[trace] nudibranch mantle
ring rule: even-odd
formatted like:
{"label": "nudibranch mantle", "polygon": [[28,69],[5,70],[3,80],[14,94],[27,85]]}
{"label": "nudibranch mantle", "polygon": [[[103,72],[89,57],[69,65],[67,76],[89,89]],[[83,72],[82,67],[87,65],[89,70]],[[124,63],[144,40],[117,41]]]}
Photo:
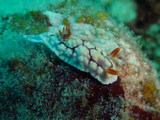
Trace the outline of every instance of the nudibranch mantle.
{"label": "nudibranch mantle", "polygon": [[52,24],[52,27],[50,27],[48,32],[37,35],[24,35],[24,38],[31,41],[35,42],[39,42],[43,43],[49,47],[51,51],[53,51],[56,55],[57,56],[65,62],[84,72],[88,72],[95,78],[104,84],[110,84],[116,81],[118,77],[118,75],[115,71],[116,67],[112,61],[112,56],[109,54],[112,53],[116,50],[117,52],[116,48],[119,48],[118,44],[114,41],[113,42],[114,37],[113,33],[110,32],[101,28],[98,28],[93,26],[89,24],[79,23],[73,22],[75,21],[73,17],[69,17],[70,23],[71,23],[69,27],[66,27],[66,26],[62,24],[63,15],[59,14],[48,11],[44,13],[49,19],[51,24]]}

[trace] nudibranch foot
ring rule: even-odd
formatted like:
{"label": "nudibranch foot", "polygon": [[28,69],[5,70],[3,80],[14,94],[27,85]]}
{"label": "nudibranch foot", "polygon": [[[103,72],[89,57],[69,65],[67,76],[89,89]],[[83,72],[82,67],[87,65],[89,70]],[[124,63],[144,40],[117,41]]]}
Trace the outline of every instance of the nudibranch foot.
{"label": "nudibranch foot", "polygon": [[34,42],[43,42],[43,40],[40,36],[34,35],[24,35],[23,37],[28,40]]}

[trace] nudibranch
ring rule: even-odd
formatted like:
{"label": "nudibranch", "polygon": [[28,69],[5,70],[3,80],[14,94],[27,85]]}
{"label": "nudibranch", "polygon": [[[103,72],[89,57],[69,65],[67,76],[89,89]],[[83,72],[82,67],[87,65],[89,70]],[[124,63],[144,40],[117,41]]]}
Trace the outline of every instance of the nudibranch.
{"label": "nudibranch", "polygon": [[116,71],[116,67],[111,59],[119,53],[120,49],[117,43],[112,40],[110,40],[110,38],[114,39],[114,35],[112,33],[101,28],[97,28],[89,24],[80,23],[76,23],[73,17],[67,17],[70,21],[70,26],[66,26],[62,24],[63,15],[56,13],[48,11],[44,13],[49,18],[50,22],[52,25],[52,27],[50,27],[48,32],[37,35],[24,35],[24,38],[31,41],[36,42],[40,42],[48,46],[50,49],[52,51],[61,59],[65,62],[69,64],[82,71],[90,73],[91,75],[102,83],[105,84],[110,84],[116,81],[118,77],[118,72]]}

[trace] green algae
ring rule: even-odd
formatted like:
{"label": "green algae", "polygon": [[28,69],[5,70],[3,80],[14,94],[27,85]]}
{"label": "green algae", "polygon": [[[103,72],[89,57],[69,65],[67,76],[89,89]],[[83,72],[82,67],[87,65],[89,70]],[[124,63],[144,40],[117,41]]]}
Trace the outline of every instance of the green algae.
{"label": "green algae", "polygon": [[44,15],[42,15],[42,13],[38,11],[31,11],[31,12],[24,14],[26,15],[22,15],[16,14],[10,15],[10,21],[9,26],[11,30],[16,30],[18,32],[22,32],[30,34],[34,33],[35,34],[46,32],[48,31],[48,22],[47,24],[48,18]]}
{"label": "green algae", "polygon": [[78,23],[84,23],[94,25],[95,19],[93,17],[89,16],[83,16],[83,15],[77,18],[77,20]]}
{"label": "green algae", "polygon": [[68,19],[66,18],[65,18],[62,20],[62,24],[68,26],[70,25],[70,23]]}
{"label": "green algae", "polygon": [[158,91],[158,87],[157,89],[156,85],[154,81],[146,81],[143,85],[143,87],[141,91],[143,95],[143,100],[151,104],[152,105],[156,105],[157,104],[156,100]]}

